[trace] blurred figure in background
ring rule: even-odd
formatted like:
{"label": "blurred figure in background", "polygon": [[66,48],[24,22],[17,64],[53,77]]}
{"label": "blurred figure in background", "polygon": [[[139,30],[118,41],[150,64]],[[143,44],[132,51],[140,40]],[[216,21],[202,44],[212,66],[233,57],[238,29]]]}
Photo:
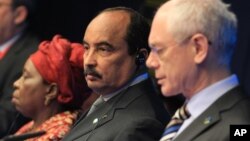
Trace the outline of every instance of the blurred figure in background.
{"label": "blurred figure in background", "polygon": [[178,141],[228,141],[230,136],[230,125],[250,124],[250,102],[246,95],[239,86],[237,75],[231,73],[230,64],[236,43],[237,20],[234,14],[228,10],[228,5],[224,4],[221,0],[172,0],[162,5],[157,12],[153,20],[149,40],[151,51],[147,61],[147,66],[155,71],[155,75],[158,83],[161,87],[162,94],[167,97],[176,95],[182,93],[186,100],[184,106],[177,111],[170,122],[167,126],[160,141],[169,141],[173,140]]}
{"label": "blurred figure in background", "polygon": [[23,66],[29,55],[37,49],[39,42],[35,35],[28,31],[29,21],[34,11],[34,0],[0,0],[0,69],[0,130],[0,138],[8,134],[14,133],[20,126],[24,124],[28,120],[19,115],[11,103],[11,98],[13,91],[13,85],[14,81],[19,78],[22,72]]}
{"label": "blurred figure in background", "polygon": [[84,49],[81,44],[71,43],[58,35],[56,35],[51,42],[47,41],[42,42],[39,46],[39,50],[32,54],[25,63],[22,76],[14,83],[15,91],[14,90],[12,101],[19,112],[20,111],[23,115],[32,119],[32,121],[24,125],[16,134],[16,135],[44,130],[46,134],[30,140],[33,141],[39,140],[46,141],[60,141],[63,137],[70,129],[77,117],[80,109],[82,105],[92,92],[87,86],[83,72],[83,55]]}

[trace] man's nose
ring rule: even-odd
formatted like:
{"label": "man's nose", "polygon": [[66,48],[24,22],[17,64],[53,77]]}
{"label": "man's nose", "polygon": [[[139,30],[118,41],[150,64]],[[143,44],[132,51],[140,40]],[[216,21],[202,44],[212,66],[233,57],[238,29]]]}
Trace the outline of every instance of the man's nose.
{"label": "man's nose", "polygon": [[84,66],[95,66],[97,63],[96,57],[97,58],[95,51],[93,49],[89,49],[89,50],[85,52],[83,58]]}
{"label": "man's nose", "polygon": [[146,61],[146,66],[151,69],[156,69],[159,65],[158,61],[154,53],[150,52],[150,53]]}

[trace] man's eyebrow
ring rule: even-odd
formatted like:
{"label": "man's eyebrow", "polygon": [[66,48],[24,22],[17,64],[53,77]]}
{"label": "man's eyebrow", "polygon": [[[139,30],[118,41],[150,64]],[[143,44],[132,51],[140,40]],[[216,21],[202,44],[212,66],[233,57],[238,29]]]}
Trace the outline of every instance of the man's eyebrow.
{"label": "man's eyebrow", "polygon": [[102,45],[106,46],[110,48],[114,48],[113,45],[105,41],[101,41],[101,42],[96,43],[96,46],[102,46]]}
{"label": "man's eyebrow", "polygon": [[[99,46],[104,45],[110,47],[114,48],[113,47],[113,45],[105,41],[100,41],[102,42],[95,43],[95,46]],[[87,44],[88,46],[88,41],[87,43],[84,39],[82,42],[82,44]]]}
{"label": "man's eyebrow", "polygon": [[151,43],[153,44],[148,44],[149,48],[152,49],[156,48],[156,47],[155,43]]}
{"label": "man's eyebrow", "polygon": [[[106,46],[111,52],[111,50],[115,50],[114,46],[111,44],[105,41],[101,41],[99,42],[94,44],[94,47],[97,48],[101,47],[102,46]],[[89,43],[87,43],[84,39],[83,41],[83,45],[86,44],[84,45],[89,45]]]}
{"label": "man's eyebrow", "polygon": [[88,43],[84,40],[83,39],[82,44],[87,44],[88,46]]}

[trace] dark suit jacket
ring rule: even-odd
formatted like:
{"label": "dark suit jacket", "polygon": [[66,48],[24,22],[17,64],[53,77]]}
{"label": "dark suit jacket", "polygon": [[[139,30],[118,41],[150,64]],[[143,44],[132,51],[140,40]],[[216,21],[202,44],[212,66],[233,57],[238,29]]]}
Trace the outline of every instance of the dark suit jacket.
{"label": "dark suit jacket", "polygon": [[39,40],[31,34],[29,33],[24,33],[21,38],[18,39],[11,47],[7,53],[1,61],[0,59],[0,138],[6,135],[11,125],[14,121],[16,118],[20,118],[21,119],[16,121],[16,125],[13,129],[12,134],[18,127],[26,121],[20,116],[17,117],[17,111],[16,111],[14,106],[11,103],[11,99],[13,90],[13,84],[20,76],[22,74],[23,66],[30,54],[37,50],[38,44],[39,44]]}
{"label": "dark suit jacket", "polygon": [[194,121],[178,136],[176,138],[174,141],[229,141],[230,135],[230,125],[234,125],[234,124],[238,125],[245,124],[250,124],[250,103],[248,98],[241,92],[239,87],[236,87],[231,90],[224,95],[220,98],[214,103],[202,114]]}
{"label": "dark suit jacket", "polygon": [[158,100],[158,96],[155,92],[152,84],[150,79],[148,79],[128,88],[102,105],[97,107],[101,107],[85,118],[83,116],[77,121],[75,125],[71,131],[63,140],[64,141],[123,141],[158,141],[164,129],[166,124],[169,120],[169,116],[163,106],[162,101]]}

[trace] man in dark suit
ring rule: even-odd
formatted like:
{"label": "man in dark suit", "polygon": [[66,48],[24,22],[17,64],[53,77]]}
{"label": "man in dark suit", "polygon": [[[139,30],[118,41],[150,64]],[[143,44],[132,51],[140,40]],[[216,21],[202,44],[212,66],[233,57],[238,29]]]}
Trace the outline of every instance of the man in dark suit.
{"label": "man in dark suit", "polygon": [[[228,141],[230,136],[230,125],[237,124],[250,124],[250,111],[249,109],[250,103],[245,93],[242,92],[239,86],[237,76],[230,71],[230,63],[236,42],[237,20],[235,15],[228,10],[228,6],[219,0],[172,0],[162,5],[157,12],[153,20],[149,38],[149,43],[151,51],[146,62],[147,66],[155,71],[155,75],[158,83],[161,87],[162,94],[167,97],[176,95],[180,93],[187,98],[183,112],[175,112],[176,118],[170,122],[164,132],[161,141],[167,141],[171,140],[178,141]],[[189,117],[185,120],[179,119],[177,116],[178,115],[184,118]],[[180,128],[177,128],[176,123],[178,118]],[[170,131],[171,127],[176,129]]]}
{"label": "man in dark suit", "polygon": [[0,49],[0,111],[0,138],[8,134],[14,133],[22,124],[28,120],[19,115],[14,107],[11,103],[11,99],[13,90],[13,84],[16,79],[19,78],[22,72],[23,66],[25,62],[29,55],[37,49],[39,41],[35,36],[27,31],[28,24],[33,8],[32,4],[32,0],[1,0],[0,3]]}
{"label": "man in dark suit", "polygon": [[[90,109],[86,114],[82,115],[73,127],[72,131],[62,140],[69,141],[141,141],[154,141],[159,140],[160,137],[165,125],[169,119],[169,117],[163,105],[156,92],[149,75],[145,66],[145,60],[148,55],[148,49],[147,40],[150,27],[146,20],[137,12],[131,9],[122,7],[117,7],[104,10],[91,21],[87,28],[84,36],[83,43],[85,48],[84,59],[85,78],[89,87],[100,96],[94,104],[95,106],[95,110]],[[101,104],[97,105],[97,101],[102,101]]]}

